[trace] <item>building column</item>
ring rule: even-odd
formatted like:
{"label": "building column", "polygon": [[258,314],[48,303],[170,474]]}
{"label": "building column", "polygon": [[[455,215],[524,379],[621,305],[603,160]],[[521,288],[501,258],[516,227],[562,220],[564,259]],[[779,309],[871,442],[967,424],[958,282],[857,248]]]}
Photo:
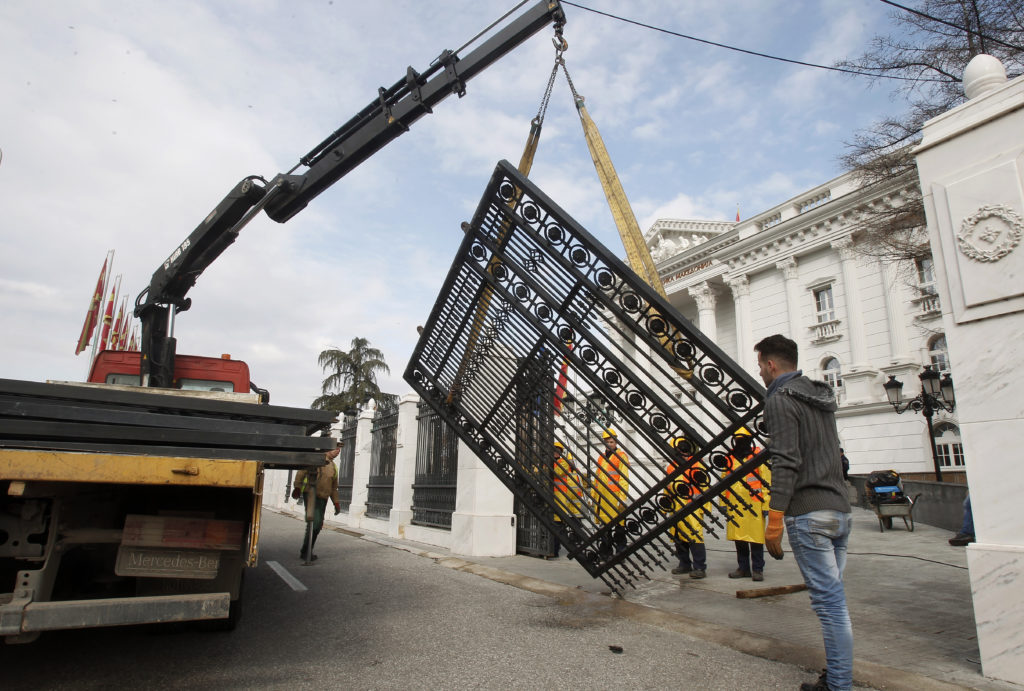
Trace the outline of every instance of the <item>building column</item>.
{"label": "building column", "polygon": [[897,273],[897,266],[895,262],[885,261],[881,263],[881,275],[890,339],[890,365],[917,364],[916,360],[911,354],[911,348],[906,324],[904,291],[900,290],[900,283]]}
{"label": "building column", "polygon": [[451,552],[471,556],[510,556],[516,553],[516,529],[514,509],[514,496],[464,442],[459,441],[458,468],[455,511],[452,515],[451,536]]}
{"label": "building column", "polygon": [[396,451],[394,485],[392,508],[389,515],[389,537],[405,538],[405,528],[411,524],[412,518],[413,483],[415,479],[418,426],[418,412],[419,396],[414,393],[407,393],[400,399],[396,435]]}
{"label": "building column", "polygon": [[752,350],[753,344],[751,329],[750,298],[749,279],[745,274],[726,279],[732,291],[735,305],[737,350],[737,362],[744,368],[750,370],[754,366],[755,358]]}
{"label": "building column", "polygon": [[698,308],[698,328],[710,341],[717,342],[717,325],[715,312],[716,302],[716,297],[709,283],[705,281],[688,289],[689,295],[696,301]]}
{"label": "building column", "polygon": [[795,257],[789,257],[776,263],[776,267],[783,273],[789,324],[789,337],[796,342],[800,353],[804,352],[805,341],[800,316],[800,288],[798,284],[799,274],[797,261]]}
{"label": "building column", "polygon": [[849,236],[831,242],[831,246],[839,253],[845,295],[846,313],[851,352],[851,361],[850,370],[855,371],[867,367],[865,331],[862,312],[855,306],[860,294],[856,271],[856,253],[853,249],[853,241]]}
{"label": "building column", "polygon": [[846,397],[843,404],[852,405],[877,402],[883,399],[884,391],[878,370],[868,365],[865,329],[862,311],[857,306],[860,297],[859,286],[856,273],[856,263],[857,255],[853,248],[853,240],[849,237],[845,237],[832,242],[831,245],[839,254],[845,294],[846,315],[848,327],[847,332],[850,341],[851,361],[849,367],[844,367],[841,374]]}
{"label": "building column", "polygon": [[353,494],[348,514],[348,524],[353,527],[360,527],[365,516],[368,493],[367,486],[369,479],[372,456],[372,423],[375,411],[374,406],[367,406],[358,416],[355,442],[356,448],[354,456],[353,479]]}
{"label": "building column", "polygon": [[966,547],[982,668],[984,675],[1024,685],[1024,540],[1020,525],[1020,498],[1024,485],[1016,443],[1024,434],[1024,401],[1018,384],[1024,359],[1018,335],[1024,332],[1024,248],[1017,243],[1024,229],[1024,182],[1021,178],[1021,162],[1024,158],[1024,78],[1006,81],[1006,71],[992,55],[976,55],[963,71],[967,102],[925,123],[915,155],[922,191],[951,368],[956,387],[956,411],[960,424],[977,541]]}

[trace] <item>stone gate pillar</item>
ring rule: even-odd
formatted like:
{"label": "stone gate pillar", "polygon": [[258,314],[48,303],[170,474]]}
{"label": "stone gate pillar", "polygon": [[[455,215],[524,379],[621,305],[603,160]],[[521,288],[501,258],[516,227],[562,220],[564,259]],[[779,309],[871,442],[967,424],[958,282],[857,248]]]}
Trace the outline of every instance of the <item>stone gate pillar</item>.
{"label": "stone gate pillar", "polygon": [[1024,486],[1019,446],[1024,434],[1024,401],[1019,375],[1024,367],[1024,245],[1024,76],[1007,83],[1003,66],[992,56],[977,55],[965,69],[964,80],[967,102],[926,123],[916,155],[936,273],[963,441],[977,542],[966,548],[983,674],[1024,685],[1024,561],[1024,533],[1020,529],[1020,496]]}

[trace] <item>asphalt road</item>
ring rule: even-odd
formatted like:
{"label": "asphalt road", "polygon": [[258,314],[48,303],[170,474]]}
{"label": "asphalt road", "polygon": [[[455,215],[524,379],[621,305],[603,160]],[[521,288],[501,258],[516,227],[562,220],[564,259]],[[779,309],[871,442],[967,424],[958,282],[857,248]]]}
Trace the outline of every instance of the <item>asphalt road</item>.
{"label": "asphalt road", "polygon": [[546,689],[574,687],[593,689],[796,689],[817,674],[790,665],[769,661],[618,615],[610,598],[584,593],[549,597],[448,568],[431,559],[326,529],[317,544],[318,562],[304,567],[298,555],[303,523],[268,511],[264,515],[260,565],[247,573],[243,618],[232,633],[205,632],[181,627],[163,633],[135,627],[45,633],[35,644],[0,647],[0,687],[7,689],[98,689],[121,688],[172,689],[324,689]]}

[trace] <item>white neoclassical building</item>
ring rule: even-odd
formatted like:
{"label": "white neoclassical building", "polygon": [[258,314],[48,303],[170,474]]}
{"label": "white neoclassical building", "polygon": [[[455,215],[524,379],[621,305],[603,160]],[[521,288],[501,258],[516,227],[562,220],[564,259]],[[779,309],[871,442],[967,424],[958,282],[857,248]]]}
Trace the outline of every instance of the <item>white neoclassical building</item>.
{"label": "white neoclassical building", "polygon": [[[926,364],[943,374],[949,371],[940,307],[930,258],[914,262],[882,261],[859,250],[857,224],[866,208],[882,205],[897,207],[918,184],[915,174],[883,188],[859,186],[851,173],[834,179],[741,222],[660,219],[644,234],[672,304],[748,371],[757,375],[755,343],[772,333],[783,333],[799,343],[801,367],[808,376],[830,381],[840,396],[838,422],[842,441],[854,474],[893,468],[907,478],[934,479],[934,464],[925,417],[911,412],[898,416],[887,402],[883,385],[892,374],[904,383],[904,396],[912,397],[921,390],[918,376]],[[932,419],[936,448],[944,480],[963,480],[964,459],[955,409],[952,414],[941,411]]]}

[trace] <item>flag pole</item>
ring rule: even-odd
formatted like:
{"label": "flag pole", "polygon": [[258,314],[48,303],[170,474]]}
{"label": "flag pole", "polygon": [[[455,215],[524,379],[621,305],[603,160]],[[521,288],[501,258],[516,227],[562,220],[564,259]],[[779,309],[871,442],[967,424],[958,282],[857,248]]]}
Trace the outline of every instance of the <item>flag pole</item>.
{"label": "flag pole", "polygon": [[[101,316],[97,321],[93,335],[92,342],[92,350],[88,362],[88,366],[85,381],[88,381],[88,378],[91,373],[92,365],[96,357],[99,337],[101,330],[103,320]],[[107,267],[107,272],[103,282],[103,289],[101,295],[101,305],[103,304],[103,300],[106,296],[106,292],[112,272],[113,262],[115,251],[112,249],[108,250],[106,263]]]}

